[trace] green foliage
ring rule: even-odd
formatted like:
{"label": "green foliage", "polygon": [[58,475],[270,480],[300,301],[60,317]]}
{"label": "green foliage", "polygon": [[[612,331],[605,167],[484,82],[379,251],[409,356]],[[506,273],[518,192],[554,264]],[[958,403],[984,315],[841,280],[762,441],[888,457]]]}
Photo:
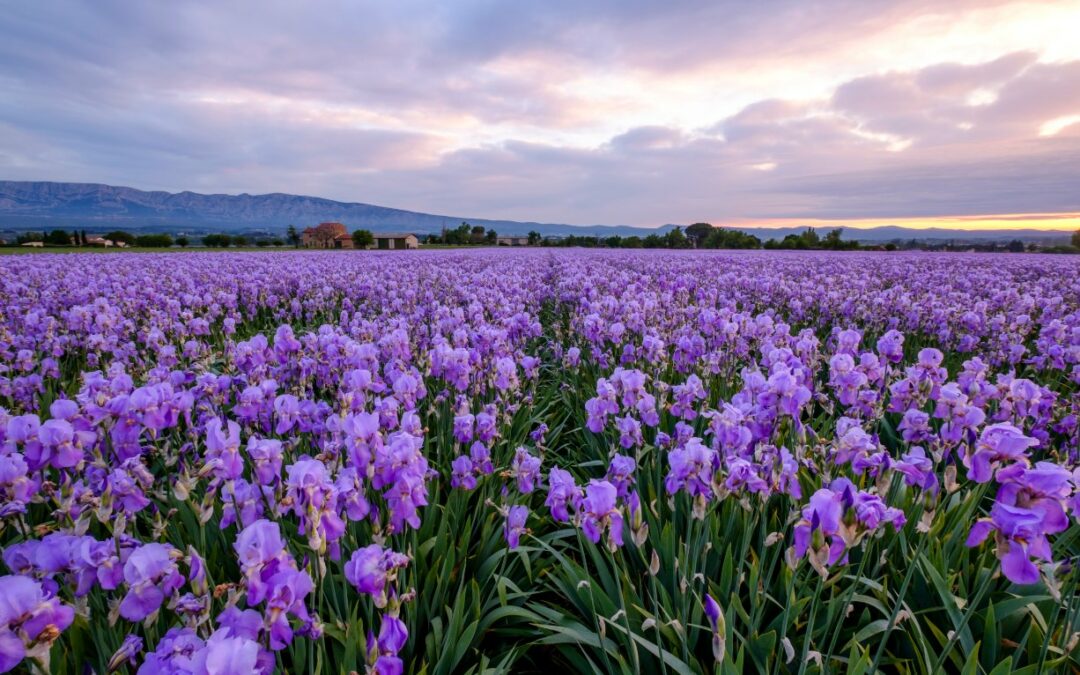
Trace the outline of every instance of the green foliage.
{"label": "green foliage", "polygon": [[172,237],[167,234],[147,234],[136,237],[135,244],[140,247],[171,247],[173,243]]}
{"label": "green foliage", "polygon": [[[914,675],[1078,672],[1080,662],[1074,637],[1080,628],[1076,567],[1061,571],[1061,589],[1013,585],[997,573],[991,548],[969,549],[964,544],[971,522],[989,508],[992,498],[985,489],[963,490],[928,499],[896,475],[882,487],[888,503],[908,513],[908,523],[897,533],[888,528],[851,549],[849,562],[831,567],[823,577],[804,561],[791,566],[784,555],[793,539],[792,502],[786,495],[712,502],[699,518],[685,493],[670,497],[665,489],[666,455],[651,439],[636,455],[642,522],[627,521],[623,547],[612,552],[583,538],[578,527],[554,522],[545,513],[543,489],[520,497],[535,515],[518,550],[506,550],[499,511],[501,479],[483,480],[474,491],[453,490],[445,479],[461,447],[453,438],[454,403],[451,396],[425,410],[424,455],[442,478],[434,478],[420,529],[393,536],[393,546],[413,556],[402,585],[417,590],[402,617],[410,629],[405,671],[435,675],[518,672],[711,674],[901,673]],[[598,368],[589,362],[573,372],[547,364],[522,396],[525,401],[492,449],[494,464],[504,469],[535,426],[546,423],[545,465],[570,468],[579,484],[602,476],[619,439],[586,431],[585,402],[597,388]],[[377,625],[377,614],[344,581],[342,560],[330,564],[313,597],[313,610],[323,619],[325,635],[319,642],[300,641],[282,660],[326,673],[362,672],[364,634]],[[240,576],[230,544],[236,529],[220,530],[220,511],[203,523],[191,502],[173,498],[166,526],[169,541],[193,541],[206,554],[212,582]],[[78,672],[74,664],[91,663],[100,673],[126,633],[122,626],[98,630],[77,621],[52,651],[54,673]],[[724,612],[722,661],[714,659],[714,637],[702,611],[706,592],[716,598]],[[553,303],[545,308],[541,323],[548,332],[529,348],[532,353],[553,342],[570,314]],[[1080,554],[1080,527],[1054,540],[1054,559],[1074,561]],[[341,548],[348,552],[373,540],[370,522],[350,522]],[[898,416],[889,414],[878,431],[882,443],[896,451]],[[830,411],[817,409],[810,424],[820,431],[834,424]],[[276,326],[271,316],[259,316],[243,329],[249,334]],[[803,495],[813,494],[828,478],[803,475]],[[718,373],[706,383],[710,391],[725,392],[727,374]],[[109,612],[97,590],[87,600],[96,615]],[[311,449],[302,443],[289,449],[290,460]],[[709,420],[698,418],[691,424],[700,436]],[[138,527],[148,532],[154,524],[145,513]],[[671,429],[676,421],[666,412],[661,427]],[[184,442],[182,434],[158,442]],[[542,363],[559,363],[549,352]]]}
{"label": "green foliage", "polygon": [[205,246],[210,247],[227,248],[234,242],[233,238],[225,234],[211,234],[203,237],[202,241]]}
{"label": "green foliage", "polygon": [[702,222],[700,223],[695,223],[687,227],[685,233],[687,238],[692,242],[695,247],[700,247],[704,245],[706,241],[713,232],[715,228],[711,224]]}
{"label": "green foliage", "polygon": [[45,238],[43,234],[39,232],[25,232],[17,235],[15,240],[17,244],[21,245],[25,243],[38,242],[43,242]]}
{"label": "green foliage", "polygon": [[366,248],[375,244],[373,232],[365,229],[356,229],[352,234],[353,244],[354,248]]}
{"label": "green foliage", "polygon": [[54,229],[47,234],[44,239],[44,244],[52,246],[68,246],[72,244],[72,235],[65,231],[58,229]]}
{"label": "green foliage", "polygon": [[135,236],[127,232],[118,230],[110,232],[104,236],[105,239],[112,241],[115,243],[122,243],[130,246],[135,244]]}

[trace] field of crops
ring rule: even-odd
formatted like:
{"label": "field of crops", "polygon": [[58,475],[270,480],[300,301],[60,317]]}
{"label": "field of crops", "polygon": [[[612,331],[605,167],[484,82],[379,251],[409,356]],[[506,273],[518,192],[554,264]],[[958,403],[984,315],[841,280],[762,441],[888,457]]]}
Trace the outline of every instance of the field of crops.
{"label": "field of crops", "polygon": [[933,254],[489,250],[481,251],[0,256],[0,672],[107,673],[399,673],[564,672],[569,673],[1080,672],[1080,430],[1080,261],[1073,257]]}

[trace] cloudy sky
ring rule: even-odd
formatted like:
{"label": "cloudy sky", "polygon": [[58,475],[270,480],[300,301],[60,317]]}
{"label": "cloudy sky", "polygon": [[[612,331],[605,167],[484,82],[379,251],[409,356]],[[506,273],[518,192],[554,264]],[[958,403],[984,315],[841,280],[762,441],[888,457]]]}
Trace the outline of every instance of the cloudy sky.
{"label": "cloudy sky", "polygon": [[1077,228],[1080,216],[1080,0],[1056,2],[901,0],[761,0],[753,3],[682,0],[484,0],[361,2],[160,2],[0,0],[0,179],[101,182],[147,189],[232,193],[289,192],[453,215],[557,222],[650,225],[704,221],[729,225],[815,223]]}

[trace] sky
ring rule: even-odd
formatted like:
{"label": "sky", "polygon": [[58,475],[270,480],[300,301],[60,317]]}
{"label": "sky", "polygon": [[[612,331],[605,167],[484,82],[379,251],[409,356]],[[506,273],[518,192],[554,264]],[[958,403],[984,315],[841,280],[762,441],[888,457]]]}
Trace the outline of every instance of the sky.
{"label": "sky", "polygon": [[1053,2],[938,0],[759,0],[755,2],[600,0],[257,2],[0,0],[0,179],[95,182],[157,190],[238,193],[286,192],[459,216],[583,224],[657,225],[703,221],[732,226],[814,225],[1077,229],[1080,217],[1080,0]]}

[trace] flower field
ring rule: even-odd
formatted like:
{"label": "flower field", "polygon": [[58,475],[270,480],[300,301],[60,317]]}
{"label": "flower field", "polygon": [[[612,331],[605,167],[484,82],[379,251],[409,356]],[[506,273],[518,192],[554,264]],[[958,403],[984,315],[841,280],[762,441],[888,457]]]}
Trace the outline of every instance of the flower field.
{"label": "flower field", "polygon": [[0,256],[0,672],[107,673],[476,673],[562,671],[575,673],[1080,672],[1080,395],[1080,261],[1072,257],[847,253],[488,251],[123,254]]}

